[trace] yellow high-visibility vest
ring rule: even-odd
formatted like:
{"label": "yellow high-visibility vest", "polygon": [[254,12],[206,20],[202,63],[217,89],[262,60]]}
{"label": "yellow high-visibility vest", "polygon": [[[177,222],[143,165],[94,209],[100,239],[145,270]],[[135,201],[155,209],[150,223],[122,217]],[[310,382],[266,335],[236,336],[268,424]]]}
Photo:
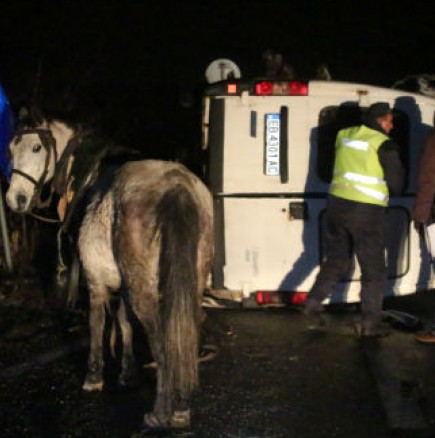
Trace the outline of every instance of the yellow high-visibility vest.
{"label": "yellow high-visibility vest", "polygon": [[378,158],[378,150],[382,143],[389,139],[388,136],[376,130],[371,129],[364,125],[344,129],[339,132],[336,139],[334,173],[329,192],[333,195],[342,198],[358,202],[386,206],[388,202],[388,188],[384,177],[384,173]]}

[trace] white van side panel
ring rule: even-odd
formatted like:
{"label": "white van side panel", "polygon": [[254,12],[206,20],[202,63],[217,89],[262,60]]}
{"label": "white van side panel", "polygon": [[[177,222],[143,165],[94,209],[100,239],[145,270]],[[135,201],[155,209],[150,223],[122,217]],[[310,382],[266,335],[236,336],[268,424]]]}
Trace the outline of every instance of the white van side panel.
{"label": "white van side panel", "polygon": [[[224,210],[225,234],[225,264],[224,269],[225,287],[231,290],[242,290],[245,297],[254,291],[263,290],[276,290],[292,292],[308,292],[315,280],[324,250],[324,244],[321,240],[325,224],[325,200],[317,199],[306,200],[300,199],[257,198],[227,198],[223,200]],[[389,280],[386,295],[405,295],[416,291],[435,287],[434,278],[426,252],[419,237],[408,223],[408,212],[413,200],[409,199],[406,203],[396,202],[388,211],[388,246],[386,254],[389,270]],[[330,301],[337,302],[353,302],[359,300],[360,284],[360,270],[357,261],[347,276],[348,281],[343,281]],[[290,202],[306,202],[309,217],[306,221],[289,219],[289,206]]]}

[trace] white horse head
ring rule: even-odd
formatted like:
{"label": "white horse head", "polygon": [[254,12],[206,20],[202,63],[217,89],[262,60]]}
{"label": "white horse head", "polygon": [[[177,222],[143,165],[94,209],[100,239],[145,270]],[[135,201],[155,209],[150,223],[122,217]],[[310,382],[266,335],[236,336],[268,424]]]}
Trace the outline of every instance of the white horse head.
{"label": "white horse head", "polygon": [[74,131],[64,123],[57,121],[50,121],[44,120],[35,127],[26,127],[17,131],[9,144],[13,167],[9,187],[6,194],[6,201],[9,207],[16,212],[25,213],[30,211],[39,195],[42,186],[53,178],[57,162],[69,141],[73,137]]}

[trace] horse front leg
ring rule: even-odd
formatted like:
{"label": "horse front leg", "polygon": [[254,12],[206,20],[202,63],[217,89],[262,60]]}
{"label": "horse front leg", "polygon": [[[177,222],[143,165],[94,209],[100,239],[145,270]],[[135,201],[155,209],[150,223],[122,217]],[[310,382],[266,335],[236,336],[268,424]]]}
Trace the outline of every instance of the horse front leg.
{"label": "horse front leg", "polygon": [[101,391],[103,387],[103,369],[104,365],[103,356],[103,336],[105,321],[106,289],[100,286],[101,287],[95,286],[89,286],[90,292],[90,311],[89,318],[90,340],[90,350],[88,360],[88,368],[85,380],[82,388],[86,391]]}
{"label": "horse front leg", "polygon": [[127,316],[125,304],[123,298],[121,300],[117,315],[122,337],[123,346],[122,349],[122,364],[121,372],[118,379],[118,383],[122,386],[133,386],[137,381],[137,373],[133,350],[132,335],[132,328]]}

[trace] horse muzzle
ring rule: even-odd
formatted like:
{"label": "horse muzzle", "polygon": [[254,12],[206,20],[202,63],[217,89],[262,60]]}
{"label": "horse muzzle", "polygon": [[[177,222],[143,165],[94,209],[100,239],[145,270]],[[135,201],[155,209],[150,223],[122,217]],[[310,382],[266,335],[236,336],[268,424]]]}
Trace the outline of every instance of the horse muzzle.
{"label": "horse muzzle", "polygon": [[17,213],[26,213],[30,210],[31,204],[31,199],[27,196],[21,193],[14,194],[8,193],[6,195],[6,202],[7,204],[11,209],[12,210]]}

